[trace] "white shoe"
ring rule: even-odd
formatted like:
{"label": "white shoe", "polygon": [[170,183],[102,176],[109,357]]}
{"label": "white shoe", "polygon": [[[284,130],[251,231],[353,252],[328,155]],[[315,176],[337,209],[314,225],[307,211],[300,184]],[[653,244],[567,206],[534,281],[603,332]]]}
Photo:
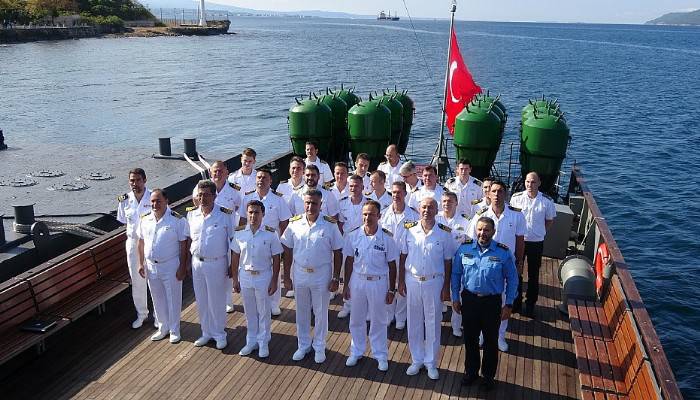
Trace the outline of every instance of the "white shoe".
{"label": "white shoe", "polygon": [[294,296],[294,290],[288,290],[285,295],[285,297],[290,298],[294,298],[295,294]]}
{"label": "white shoe", "polygon": [[152,335],[151,338],[152,341],[158,341],[163,339],[170,334],[168,333],[170,332],[158,330],[159,331]]}
{"label": "white shoe", "polygon": [[247,344],[240,350],[238,354],[241,356],[247,356],[251,354],[254,350],[258,349],[258,345],[256,344]]}
{"label": "white shoe", "polygon": [[142,326],[145,319],[145,317],[138,316],[137,319],[132,322],[132,329],[138,329]]}
{"label": "white shoe", "polygon": [[197,347],[201,347],[206,345],[212,338],[205,336],[203,336],[194,341],[194,346]]}
{"label": "white shoe", "polygon": [[381,371],[387,371],[388,369],[388,361],[386,360],[378,360],[378,370]]}
{"label": "white shoe", "polygon": [[160,323],[155,319],[154,318],[153,325],[154,329],[160,329]]}
{"label": "white shoe", "polygon": [[309,351],[309,349],[298,349],[293,355],[292,359],[295,361],[301,361],[306,355]]}
{"label": "white shoe", "polygon": [[271,309],[271,315],[274,316],[278,316],[282,314],[280,307],[275,307]]}
{"label": "white shoe", "polygon": [[452,334],[454,335],[452,336],[458,337],[462,337],[462,331],[458,329],[453,329]]}
{"label": "white shoe", "polygon": [[258,354],[259,358],[265,358],[269,356],[269,352],[268,345],[266,344],[259,346]]}
{"label": "white shoe", "polygon": [[498,341],[498,349],[502,352],[508,352],[509,347],[507,342],[505,338],[499,336]]}
{"label": "white shoe", "polygon": [[423,365],[419,363],[413,363],[407,368],[406,373],[406,375],[413,376],[418,374]]}
{"label": "white shoe", "polygon": [[483,347],[484,341],[483,333],[480,333],[479,338],[479,346],[480,348]]}
{"label": "white shoe", "polygon": [[216,347],[218,350],[222,350],[226,348],[228,343],[227,344],[227,340],[224,336],[224,338],[218,339],[215,340],[216,343]]}
{"label": "white shoe", "polygon": [[438,369],[434,367],[430,367],[427,371],[428,371],[428,377],[432,380],[438,380],[439,378],[439,373]]}
{"label": "white shoe", "polygon": [[399,330],[403,330],[405,327],[406,323],[405,321],[401,322],[399,322],[397,321],[395,325],[395,329]]}
{"label": "white shoe", "polygon": [[175,344],[180,342],[181,340],[181,336],[179,335],[180,334],[170,333],[169,341],[171,344]]}
{"label": "white shoe", "polygon": [[343,319],[347,317],[350,313],[350,311],[349,311],[344,308],[342,309],[341,309],[337,316],[339,319]]}
{"label": "white shoe", "polygon": [[345,365],[348,367],[352,367],[357,365],[358,362],[361,357],[351,355],[346,361]]}
{"label": "white shoe", "polygon": [[320,364],[326,361],[325,349],[320,351],[316,351],[315,354],[314,359],[315,363]]}
{"label": "white shoe", "polygon": [[226,313],[230,313],[234,312],[234,306],[231,304],[227,304],[226,307]]}

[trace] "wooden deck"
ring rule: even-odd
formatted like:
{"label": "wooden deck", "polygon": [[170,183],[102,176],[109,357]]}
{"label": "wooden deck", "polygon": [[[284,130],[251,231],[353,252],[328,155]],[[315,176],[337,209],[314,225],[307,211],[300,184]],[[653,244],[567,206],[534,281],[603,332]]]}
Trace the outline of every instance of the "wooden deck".
{"label": "wooden deck", "polygon": [[398,331],[390,327],[389,372],[377,372],[375,361],[365,357],[353,369],[344,366],[349,347],[348,321],[335,318],[341,306],[339,297],[332,302],[330,314],[327,361],[320,365],[315,364],[311,355],[298,364],[290,359],[296,348],[293,300],[283,298],[283,314],[273,319],[269,358],[262,360],[252,356],[241,357],[236,354],[245,343],[245,321],[239,295],[235,312],[228,316],[229,345],[223,352],[215,349],[212,342],[208,347],[196,348],[191,344],[200,334],[191,283],[185,284],[182,320],[182,342],[174,346],[165,340],[155,343],[148,340],[153,331],[151,323],[138,330],[129,329],[134,315],[129,292],[125,293],[108,302],[106,312],[100,315],[94,312],[47,340],[47,352],[37,358],[30,351],[0,368],[0,389],[3,399],[57,399],[68,398],[91,399],[210,399],[218,398],[295,399],[335,398],[380,399],[478,398],[483,399],[579,399],[575,356],[569,322],[554,308],[560,301],[560,288],[556,276],[558,261],[546,259],[543,263],[541,288],[536,321],[517,316],[511,320],[508,336],[510,352],[500,354],[496,388],[488,393],[480,391],[478,386],[466,388],[460,385],[464,364],[464,349],[461,338],[454,338],[449,327],[449,313],[444,316],[439,381],[430,381],[425,372],[413,377],[405,376],[405,370],[410,363],[406,330]]}

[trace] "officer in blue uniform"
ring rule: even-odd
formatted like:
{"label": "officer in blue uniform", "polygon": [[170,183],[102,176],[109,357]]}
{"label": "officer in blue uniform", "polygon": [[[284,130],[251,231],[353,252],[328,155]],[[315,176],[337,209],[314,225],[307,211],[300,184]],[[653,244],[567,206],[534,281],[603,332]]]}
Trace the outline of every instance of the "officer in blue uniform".
{"label": "officer in blue uniform", "polygon": [[[452,265],[451,291],[453,312],[462,313],[462,320],[465,344],[465,374],[462,380],[462,385],[470,385],[476,381],[480,367],[483,380],[481,384],[488,391],[495,385],[494,378],[497,370],[498,356],[497,340],[500,321],[509,318],[518,287],[518,275],[511,252],[507,246],[491,240],[495,233],[495,224],[491,218],[482,217],[476,222],[476,241],[467,238],[457,250]],[[479,334],[482,330],[484,335],[483,360],[481,360],[479,350]],[[502,305],[502,295],[505,282],[506,303]]]}

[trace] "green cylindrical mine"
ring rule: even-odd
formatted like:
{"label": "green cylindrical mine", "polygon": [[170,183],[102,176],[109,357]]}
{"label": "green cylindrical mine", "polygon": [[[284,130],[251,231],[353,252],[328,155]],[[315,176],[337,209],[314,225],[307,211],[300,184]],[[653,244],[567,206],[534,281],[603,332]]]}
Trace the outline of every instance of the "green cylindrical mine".
{"label": "green cylindrical mine", "polygon": [[391,112],[391,135],[389,143],[398,146],[401,139],[403,127],[403,106],[401,102],[397,100],[395,94],[388,94],[381,97],[383,104],[387,106]]}
{"label": "green cylindrical mine", "polygon": [[346,103],[347,109],[349,110],[355,105],[361,102],[361,98],[356,94],[354,93],[354,89],[343,89],[341,85],[341,90],[337,92],[337,96]]}
{"label": "green cylindrical mine", "polygon": [[537,114],[523,122],[521,134],[520,160],[523,179],[528,172],[534,171],[538,173],[542,182],[540,190],[544,192],[552,192],[560,171],[561,165],[565,157],[570,138],[570,131],[562,117],[550,114]]}
{"label": "green cylindrical mine", "polygon": [[395,94],[395,99],[402,103],[403,109],[402,131],[398,146],[398,150],[400,154],[405,154],[406,152],[410,137],[410,132],[412,127],[415,110],[415,102],[407,95],[407,91],[399,92],[398,91],[393,94]]}
{"label": "green cylindrical mine", "polygon": [[470,160],[472,167],[471,174],[480,180],[488,176],[499,148],[502,136],[502,121],[493,111],[483,107],[476,102],[472,102],[456,117],[453,143],[456,149],[457,159],[465,158]]}
{"label": "green cylindrical mine", "polygon": [[332,136],[330,148],[330,156],[325,160],[332,165],[336,161],[346,161],[348,149],[347,142],[348,142],[347,127],[347,116],[348,108],[346,103],[336,94],[328,94],[321,97],[321,103],[326,105],[331,109],[332,121]]}
{"label": "green cylindrical mine", "polygon": [[332,124],[332,112],[330,107],[322,103],[320,99],[308,99],[301,101],[297,100],[297,104],[290,108],[288,117],[289,133],[292,144],[293,152],[300,156],[305,156],[305,143],[308,141],[313,141],[319,144],[319,156],[326,160],[330,154],[331,144],[333,135]]}
{"label": "green cylindrical mine", "polygon": [[354,159],[360,153],[367,153],[371,160],[371,167],[378,164],[383,160],[384,152],[389,143],[391,135],[391,110],[380,100],[371,100],[369,101],[361,102],[351,108],[348,112],[348,130],[350,138],[350,150]]}

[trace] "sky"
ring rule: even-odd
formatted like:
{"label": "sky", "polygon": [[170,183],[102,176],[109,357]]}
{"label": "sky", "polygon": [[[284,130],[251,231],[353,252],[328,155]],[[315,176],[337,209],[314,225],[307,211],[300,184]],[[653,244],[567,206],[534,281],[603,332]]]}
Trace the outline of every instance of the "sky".
{"label": "sky", "polygon": [[[460,20],[503,21],[572,22],[605,23],[643,23],[668,12],[700,10],[700,0],[518,0],[458,0],[456,18]],[[284,11],[312,10],[335,11],[366,15],[375,15],[380,9],[397,11],[399,16],[406,17],[404,0],[206,0],[211,2],[261,10]],[[412,17],[431,18],[448,18],[451,0],[405,0],[406,5]]]}

